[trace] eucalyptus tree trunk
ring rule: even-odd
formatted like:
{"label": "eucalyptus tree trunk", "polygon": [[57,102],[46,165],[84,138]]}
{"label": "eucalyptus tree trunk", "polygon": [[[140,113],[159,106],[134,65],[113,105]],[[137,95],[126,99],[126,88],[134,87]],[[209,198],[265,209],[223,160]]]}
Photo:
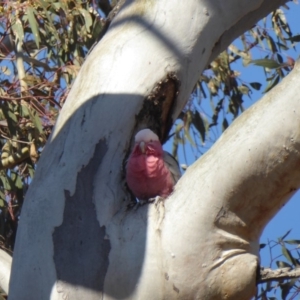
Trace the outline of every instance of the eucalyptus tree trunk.
{"label": "eucalyptus tree trunk", "polygon": [[41,157],[35,177],[27,194],[20,222],[15,249],[10,287],[10,300],[57,299],[249,299],[255,291],[258,262],[258,242],[262,229],[300,185],[300,137],[299,133],[300,123],[299,93],[293,88],[299,75],[299,67],[281,84],[234,122],[210,151],[189,168],[176,187],[175,192],[164,202],[146,205],[136,210],[128,209],[130,196],[124,184],[124,165],[132,144],[134,133],[141,128],[150,127],[164,140],[172,123],[185,104],[204,67],[234,39],[286,0],[239,0],[225,1],[219,0],[157,1],[137,0],[124,2],[106,34],[86,60],[63,108],[51,137]]}

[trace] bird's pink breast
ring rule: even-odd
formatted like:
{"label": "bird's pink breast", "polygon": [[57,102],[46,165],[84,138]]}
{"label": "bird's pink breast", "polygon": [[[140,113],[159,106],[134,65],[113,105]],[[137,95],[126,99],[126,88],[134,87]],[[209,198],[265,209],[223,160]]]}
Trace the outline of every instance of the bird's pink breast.
{"label": "bird's pink breast", "polygon": [[146,151],[146,154],[140,153],[139,149],[137,148],[134,149],[128,161],[126,179],[129,187],[137,198],[144,200],[158,196],[167,197],[171,193],[173,189],[174,183],[169,170],[165,164],[162,157],[162,153],[161,144],[157,145],[153,141],[150,146],[150,151]]}

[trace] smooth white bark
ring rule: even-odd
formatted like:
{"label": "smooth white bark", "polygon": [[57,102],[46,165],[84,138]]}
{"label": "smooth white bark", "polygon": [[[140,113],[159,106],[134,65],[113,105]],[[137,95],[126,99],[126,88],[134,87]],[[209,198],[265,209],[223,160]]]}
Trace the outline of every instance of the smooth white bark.
{"label": "smooth white bark", "polygon": [[[255,290],[256,270],[260,234],[267,223],[290,198],[300,186],[300,96],[295,87],[300,77],[300,64],[298,64],[293,73],[261,100],[247,111],[230,126],[210,151],[189,168],[177,187],[177,191],[170,201],[166,201],[165,218],[161,231],[163,235],[162,242],[162,249],[169,249],[169,253],[176,253],[176,259],[169,254],[164,256],[164,262],[169,268],[169,280],[181,291],[190,283],[194,289],[192,293],[188,288],[183,299],[189,299],[191,295],[197,295],[197,299],[215,299],[250,299]],[[185,282],[178,278],[178,273],[184,269],[189,272]],[[180,221],[186,219],[188,223],[183,225]],[[193,247],[186,247],[189,243]]]}
{"label": "smooth white bark", "polygon": [[[162,205],[151,205],[143,210],[148,210],[147,238],[141,274],[134,294],[128,298],[145,299],[151,295],[156,299],[250,299],[255,292],[258,262],[259,238],[264,226],[288,200],[300,186],[300,96],[295,87],[300,77],[300,63],[292,73],[277,87],[235,121],[208,153],[189,168],[176,187],[176,192]],[[107,289],[113,296],[106,299],[122,298],[122,291],[118,295],[117,290],[124,291],[129,280],[113,272],[107,272]],[[142,226],[143,212],[139,211],[131,214],[123,224],[120,236],[138,244],[132,237],[133,231],[127,232],[127,228]],[[130,245],[115,247],[118,257],[110,263],[111,269],[115,271],[125,264],[124,269],[132,267],[132,261],[126,261],[129,249],[134,247]],[[140,225],[135,224],[140,217]]]}
{"label": "smooth white bark", "polygon": [[[289,107],[277,94],[246,112],[223,136],[210,152],[189,169],[178,185],[176,193],[163,204],[145,206],[136,211],[126,210],[129,195],[123,187],[124,163],[134,129],[154,124],[155,117],[139,114],[147,97],[159,82],[173,72],[181,83],[180,89],[171,111],[174,120],[184,105],[197,79],[208,62],[235,37],[284,1],[243,0],[219,1],[141,1],[126,1],[107,33],[85,62],[57,122],[55,129],[39,163],[35,178],[26,196],[16,243],[10,292],[10,299],[59,299],[150,299],[247,299],[254,293],[257,262],[257,244],[262,228],[291,194],[290,188],[298,188],[299,174],[292,166],[298,162],[298,146],[299,110],[295,95],[290,95]],[[281,121],[271,126],[274,113]]]}
{"label": "smooth white bark", "polygon": [[9,282],[11,270],[12,258],[11,256],[1,249],[0,250],[0,286],[4,291],[4,292],[8,294],[9,288]]}

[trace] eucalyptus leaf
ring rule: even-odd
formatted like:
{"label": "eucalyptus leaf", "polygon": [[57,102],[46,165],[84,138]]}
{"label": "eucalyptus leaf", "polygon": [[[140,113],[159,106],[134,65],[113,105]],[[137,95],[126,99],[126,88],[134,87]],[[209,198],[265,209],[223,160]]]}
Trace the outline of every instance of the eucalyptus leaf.
{"label": "eucalyptus leaf", "polygon": [[262,85],[261,83],[257,82],[253,82],[249,84],[251,85],[250,86],[256,90],[260,90],[260,89]]}
{"label": "eucalyptus leaf", "polygon": [[276,61],[272,59],[258,59],[256,60],[252,60],[251,63],[257,65],[257,66],[261,66],[265,68],[273,69],[281,67],[280,66],[280,64]]}
{"label": "eucalyptus leaf", "polygon": [[24,32],[23,28],[22,23],[18,17],[15,21],[16,22],[12,25],[12,29],[14,33],[18,39],[22,46],[23,43],[24,37]]}
{"label": "eucalyptus leaf", "polygon": [[80,13],[81,13],[85,20],[85,25],[87,32],[90,32],[90,28],[92,25],[92,19],[90,13],[86,10],[81,8],[80,10],[79,8]]}
{"label": "eucalyptus leaf", "polygon": [[40,39],[39,30],[39,26],[36,20],[34,13],[34,8],[29,5],[27,7],[27,11],[29,23],[34,36],[37,47],[39,50]]}

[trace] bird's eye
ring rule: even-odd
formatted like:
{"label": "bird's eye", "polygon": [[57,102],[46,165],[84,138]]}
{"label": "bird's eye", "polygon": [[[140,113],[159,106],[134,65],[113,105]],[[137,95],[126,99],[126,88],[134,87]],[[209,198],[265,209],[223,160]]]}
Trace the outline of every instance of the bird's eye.
{"label": "bird's eye", "polygon": [[152,138],[151,140],[150,138],[150,142],[153,142]]}

